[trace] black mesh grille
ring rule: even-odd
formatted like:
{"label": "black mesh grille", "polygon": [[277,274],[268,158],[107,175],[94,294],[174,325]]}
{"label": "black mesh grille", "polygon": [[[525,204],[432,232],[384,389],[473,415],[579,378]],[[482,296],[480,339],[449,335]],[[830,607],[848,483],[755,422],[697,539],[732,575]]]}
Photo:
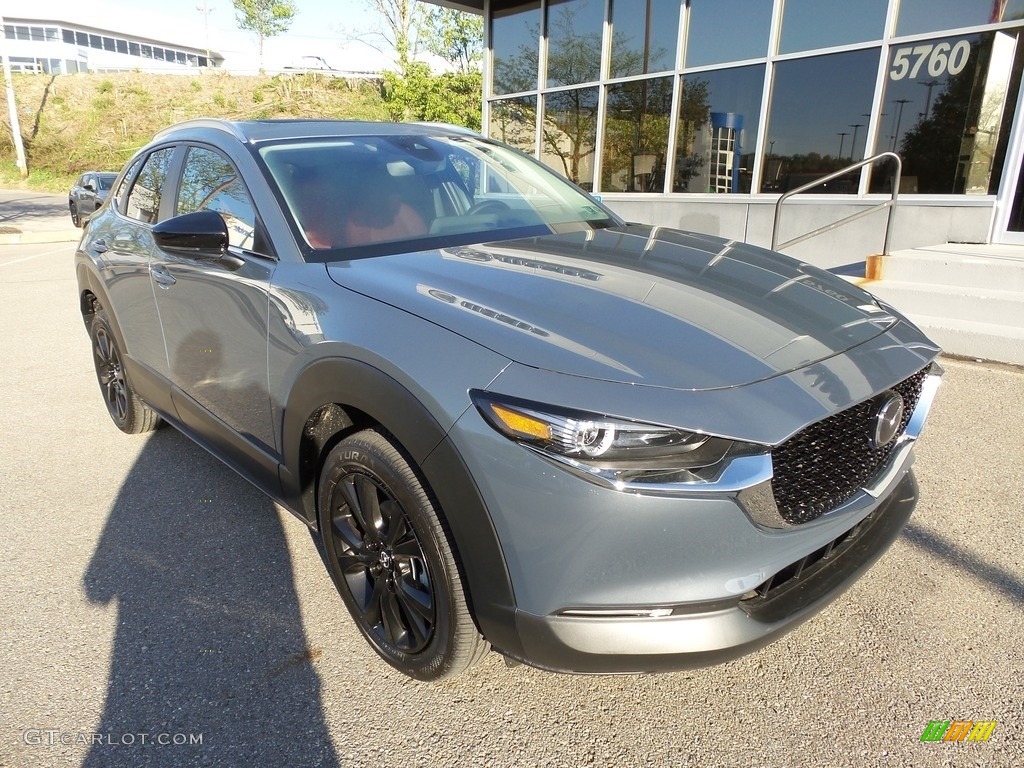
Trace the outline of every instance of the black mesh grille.
{"label": "black mesh grille", "polygon": [[[895,440],[880,448],[873,448],[870,443],[879,398],[873,398],[807,427],[772,451],[774,473],[772,487],[780,515],[789,523],[796,524],[810,521],[848,500],[860,488],[871,480],[896,446]],[[892,388],[904,398],[905,411],[897,434],[903,433],[920,397],[922,386],[927,373],[925,369]]]}

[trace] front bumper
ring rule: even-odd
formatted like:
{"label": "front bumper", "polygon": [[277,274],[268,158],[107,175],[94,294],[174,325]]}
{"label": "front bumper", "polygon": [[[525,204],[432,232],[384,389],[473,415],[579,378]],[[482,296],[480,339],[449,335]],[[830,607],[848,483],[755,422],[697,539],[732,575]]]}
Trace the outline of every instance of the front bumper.
{"label": "front bumper", "polygon": [[516,622],[526,663],[548,670],[579,673],[636,673],[670,671],[701,667],[729,661],[767,645],[808,619],[850,587],[892,544],[911,515],[919,494],[913,474],[908,471],[890,494],[874,511],[854,528],[816,551],[817,559],[803,558],[792,566],[783,583],[730,600],[661,607],[661,613],[671,609],[670,615],[634,617],[606,615],[536,615],[517,609]]}

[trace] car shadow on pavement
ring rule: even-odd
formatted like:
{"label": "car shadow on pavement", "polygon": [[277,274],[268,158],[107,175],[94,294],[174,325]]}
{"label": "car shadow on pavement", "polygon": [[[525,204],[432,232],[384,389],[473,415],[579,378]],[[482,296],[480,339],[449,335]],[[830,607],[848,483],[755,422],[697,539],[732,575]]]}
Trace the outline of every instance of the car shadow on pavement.
{"label": "car shadow on pavement", "polygon": [[283,527],[271,501],[174,429],[164,427],[151,435],[119,492],[83,581],[90,602],[116,605],[117,621],[104,710],[84,765],[214,766],[335,766],[339,763],[323,717],[319,678],[313,666],[320,652],[307,647]]}
{"label": "car shadow on pavement", "polygon": [[913,545],[944,560],[951,565],[987,583],[1019,605],[1024,605],[1024,581],[1011,572],[1001,567],[987,563],[960,545],[940,535],[928,530],[920,524],[909,522],[904,529],[902,536]]}

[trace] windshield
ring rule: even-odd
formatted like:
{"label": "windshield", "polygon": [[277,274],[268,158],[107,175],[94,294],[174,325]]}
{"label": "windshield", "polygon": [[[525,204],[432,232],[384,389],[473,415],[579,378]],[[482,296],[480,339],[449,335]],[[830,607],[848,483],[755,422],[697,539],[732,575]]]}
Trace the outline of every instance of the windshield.
{"label": "windshield", "polygon": [[325,260],[341,259],[607,227],[622,223],[592,198],[538,162],[509,147],[472,136],[363,136],[281,143],[262,147],[259,151],[300,232],[310,246]]}

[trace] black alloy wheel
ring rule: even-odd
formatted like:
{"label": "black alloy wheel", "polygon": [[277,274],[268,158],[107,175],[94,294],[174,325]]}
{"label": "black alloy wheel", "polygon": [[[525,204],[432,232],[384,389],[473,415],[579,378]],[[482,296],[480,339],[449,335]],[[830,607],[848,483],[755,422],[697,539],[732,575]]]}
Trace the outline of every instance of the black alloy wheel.
{"label": "black alloy wheel", "polygon": [[375,651],[395,668],[416,679],[430,680],[453,676],[472,665],[486,650],[468,610],[454,554],[438,518],[435,505],[407,459],[384,433],[368,430],[343,439],[326,458],[320,484],[320,522],[327,566],[356,624]]}
{"label": "black alloy wheel", "polygon": [[109,415],[119,429],[131,435],[154,430],[160,423],[160,418],[138,398],[127,379],[118,345],[104,312],[100,310],[94,314],[90,327],[94,362],[97,378]]}

